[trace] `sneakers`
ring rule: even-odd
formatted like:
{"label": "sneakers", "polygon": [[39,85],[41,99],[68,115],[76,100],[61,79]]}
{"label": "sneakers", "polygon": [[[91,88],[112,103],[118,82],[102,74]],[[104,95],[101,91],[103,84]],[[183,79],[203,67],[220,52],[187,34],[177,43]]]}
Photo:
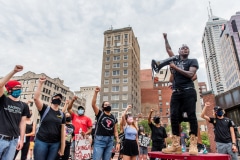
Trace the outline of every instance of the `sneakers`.
{"label": "sneakers", "polygon": [[208,152],[205,145],[203,144],[198,143],[198,145],[197,143],[198,153],[205,154],[209,153]]}
{"label": "sneakers", "polygon": [[197,143],[197,139],[198,139],[195,135],[191,134],[190,136],[190,140],[189,153],[191,155],[197,155],[198,153]]}
{"label": "sneakers", "polygon": [[177,153],[180,154],[182,153],[182,149],[180,143],[180,137],[175,135],[173,135],[172,138],[172,145],[169,147],[162,149],[162,153],[169,154]]}

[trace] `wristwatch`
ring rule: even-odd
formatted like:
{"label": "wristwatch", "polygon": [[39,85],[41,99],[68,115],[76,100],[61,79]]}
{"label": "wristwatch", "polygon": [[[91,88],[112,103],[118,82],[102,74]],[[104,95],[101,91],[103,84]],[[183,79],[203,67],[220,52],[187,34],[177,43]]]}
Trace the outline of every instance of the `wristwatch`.
{"label": "wristwatch", "polygon": [[236,143],[233,143],[231,144],[236,146]]}

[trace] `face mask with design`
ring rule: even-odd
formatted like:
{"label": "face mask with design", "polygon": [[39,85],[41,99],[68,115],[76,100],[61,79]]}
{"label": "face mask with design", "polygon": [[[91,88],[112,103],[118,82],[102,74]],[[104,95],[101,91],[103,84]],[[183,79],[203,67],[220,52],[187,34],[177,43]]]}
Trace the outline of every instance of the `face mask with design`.
{"label": "face mask with design", "polygon": [[217,116],[221,117],[223,115],[223,111],[222,110],[218,110],[220,111],[217,111]]}
{"label": "face mask with design", "polygon": [[52,104],[55,104],[60,105],[61,103],[61,101],[58,97],[57,99],[53,99],[52,102]]}
{"label": "face mask with design", "polygon": [[108,107],[104,107],[103,110],[107,112],[110,112],[111,110],[111,106],[106,106]]}
{"label": "face mask with design", "polygon": [[71,117],[66,117],[66,122],[71,122],[72,118],[71,120]]}
{"label": "face mask with design", "polygon": [[18,98],[21,94],[22,90],[20,89],[16,90],[12,90],[11,94],[14,98]]}
{"label": "face mask with design", "polygon": [[79,109],[78,111],[78,115],[83,115],[84,114],[84,110],[83,109]]}

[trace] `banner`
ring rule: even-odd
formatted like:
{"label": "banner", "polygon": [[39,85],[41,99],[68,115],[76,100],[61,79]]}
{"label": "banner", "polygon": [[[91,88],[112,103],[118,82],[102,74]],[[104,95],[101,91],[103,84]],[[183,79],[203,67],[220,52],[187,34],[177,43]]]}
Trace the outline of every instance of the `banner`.
{"label": "banner", "polygon": [[76,134],[75,137],[75,160],[83,160],[90,159],[91,157],[91,146],[90,142],[88,138],[84,138],[81,134]]}

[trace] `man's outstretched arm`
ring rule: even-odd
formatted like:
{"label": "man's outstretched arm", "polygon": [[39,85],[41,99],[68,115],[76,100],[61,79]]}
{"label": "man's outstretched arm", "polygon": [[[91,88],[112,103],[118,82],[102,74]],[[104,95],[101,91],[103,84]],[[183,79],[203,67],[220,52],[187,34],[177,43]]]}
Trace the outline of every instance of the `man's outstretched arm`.
{"label": "man's outstretched arm", "polygon": [[167,33],[163,33],[163,38],[164,36],[166,50],[169,56],[170,57],[174,56],[174,54],[171,48],[167,38]]}

